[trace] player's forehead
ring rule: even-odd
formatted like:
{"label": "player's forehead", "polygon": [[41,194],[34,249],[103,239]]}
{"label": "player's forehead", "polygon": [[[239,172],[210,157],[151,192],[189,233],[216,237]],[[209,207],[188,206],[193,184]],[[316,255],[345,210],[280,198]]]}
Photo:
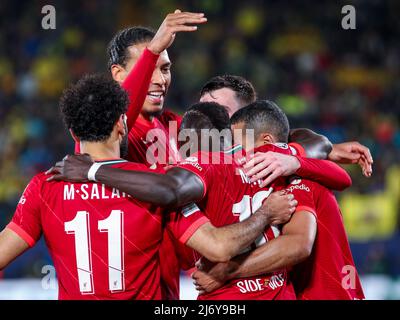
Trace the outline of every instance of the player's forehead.
{"label": "player's forehead", "polygon": [[[134,65],[140,57],[147,46],[148,46],[149,42],[142,42],[144,43],[140,43],[132,45],[128,47],[129,57],[127,63],[127,64]],[[165,50],[160,53],[159,58],[157,61],[157,66],[163,66],[171,63],[167,50]]]}
{"label": "player's forehead", "polygon": [[231,101],[236,99],[236,94],[234,90],[230,88],[226,87],[224,87],[207,92],[201,97],[200,101],[205,102]]}
{"label": "player's forehead", "polygon": [[237,110],[239,109],[240,105],[236,95],[236,93],[233,89],[225,87],[224,88],[220,88],[206,93],[201,96],[200,101],[201,102],[215,102],[226,107],[230,116]]}

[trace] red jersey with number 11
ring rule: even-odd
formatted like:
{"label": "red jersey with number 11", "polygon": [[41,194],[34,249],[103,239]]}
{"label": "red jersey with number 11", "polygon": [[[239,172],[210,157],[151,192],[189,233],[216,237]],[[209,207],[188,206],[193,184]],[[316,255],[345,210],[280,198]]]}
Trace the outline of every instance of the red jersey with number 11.
{"label": "red jersey with number 11", "polygon": [[[165,220],[161,210],[149,204],[141,202],[114,188],[110,188],[97,183],[46,182],[47,175],[39,174],[33,178],[22,195],[11,223],[7,227],[15,232],[31,246],[43,235],[52,257],[58,278],[60,299],[161,299],[159,250],[163,234],[163,224]],[[177,239],[184,244],[198,228],[209,220],[198,211],[187,217],[172,213],[166,225]],[[129,170],[150,171],[145,165],[129,163],[124,160],[108,161],[113,167]]]}

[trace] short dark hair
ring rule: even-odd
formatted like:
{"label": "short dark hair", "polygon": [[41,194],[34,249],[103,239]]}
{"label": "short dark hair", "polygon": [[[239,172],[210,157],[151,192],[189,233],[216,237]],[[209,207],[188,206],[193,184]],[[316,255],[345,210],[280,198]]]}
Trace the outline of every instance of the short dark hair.
{"label": "short dark hair", "polygon": [[256,92],[251,82],[240,76],[232,75],[223,75],[214,77],[207,82],[203,87],[200,94],[201,98],[205,94],[224,88],[228,88],[234,91],[237,97],[244,106],[248,105],[256,100]]}
{"label": "short dark hair", "polygon": [[231,124],[235,124],[243,121],[246,129],[253,129],[255,136],[257,136],[262,133],[270,133],[280,142],[284,143],[288,142],[289,130],[290,128],[288,119],[286,115],[274,102],[267,100],[258,100],[253,103],[239,110],[232,115],[231,120]]}
{"label": "short dark hair", "polygon": [[119,31],[112,39],[109,43],[107,49],[107,53],[109,58],[108,65],[109,69],[114,64],[118,64],[125,67],[129,57],[128,47],[134,45],[143,43],[151,41],[156,33],[152,29],[145,27],[137,26],[135,27],[130,27]]}
{"label": "short dark hair", "polygon": [[110,137],[114,126],[120,116],[126,112],[129,100],[126,92],[117,82],[103,75],[97,74],[92,75],[86,75],[75,84],[64,90],[60,100],[60,108],[63,120],[65,124],[80,140],[85,141],[97,142],[104,141]]}
{"label": "short dark hair", "polygon": [[205,129],[216,129],[220,131],[226,129],[230,129],[230,124],[229,115],[225,107],[217,103],[211,102],[200,102],[193,105],[187,109],[182,119],[181,128],[188,129],[194,129],[198,130]]}

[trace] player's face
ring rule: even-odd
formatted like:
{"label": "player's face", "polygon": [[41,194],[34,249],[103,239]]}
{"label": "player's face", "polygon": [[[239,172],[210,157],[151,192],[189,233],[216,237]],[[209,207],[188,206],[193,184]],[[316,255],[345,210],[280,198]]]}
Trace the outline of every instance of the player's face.
{"label": "player's face", "polygon": [[[161,112],[164,104],[165,97],[171,82],[171,62],[169,58],[168,54],[165,49],[159,56],[155,69],[152,76],[150,84],[144,104],[142,109],[142,113],[149,115],[153,115]],[[136,44],[128,48],[130,54],[130,58],[127,63],[126,68],[126,76],[127,76],[143,52],[147,45],[147,43]]]}
{"label": "player's face", "polygon": [[226,107],[230,117],[238,110],[243,107],[236,97],[236,93],[231,89],[227,88],[222,88],[208,93],[206,93],[200,98],[200,102],[215,102]]}

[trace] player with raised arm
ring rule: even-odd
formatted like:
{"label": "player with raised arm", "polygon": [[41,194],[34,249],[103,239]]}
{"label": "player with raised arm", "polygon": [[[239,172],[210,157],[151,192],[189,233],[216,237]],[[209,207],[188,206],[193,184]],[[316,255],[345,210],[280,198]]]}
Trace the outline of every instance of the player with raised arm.
{"label": "player with raised arm", "polygon": [[[59,299],[161,299],[159,250],[164,226],[181,242],[195,249],[213,261],[224,261],[237,254],[255,240],[272,220],[264,206],[252,217],[244,222],[222,228],[215,228],[199,210],[187,211],[182,215],[145,203],[115,188],[109,188],[102,184],[94,182],[84,183],[48,182],[46,174],[40,173],[32,179],[23,193],[12,220],[0,234],[0,264],[1,270],[27,249],[33,246],[43,234],[53,260],[58,279]],[[130,163],[120,158],[127,143],[126,112],[128,101],[127,93],[114,81],[102,76],[93,75],[84,78],[64,92],[60,102],[63,118],[75,139],[79,140],[83,151],[89,154],[95,161],[95,166],[107,166],[123,170],[152,171],[142,164]],[[186,183],[198,185],[197,181],[191,180]]]}
{"label": "player with raised arm", "polygon": [[[130,101],[127,113],[128,117],[127,123],[129,132],[128,141],[128,151],[127,160],[152,165],[159,162],[163,165],[169,162],[175,163],[179,157],[176,147],[176,138],[169,136],[169,127],[174,125],[179,129],[181,117],[176,114],[164,109],[164,103],[171,81],[171,63],[167,51],[168,47],[172,45],[178,32],[192,32],[197,29],[195,25],[204,24],[207,20],[203,14],[197,13],[181,12],[177,9],[175,12],[167,15],[156,33],[147,28],[139,27],[133,27],[122,30],[116,34],[110,42],[108,47],[109,69],[113,78],[128,92]],[[165,299],[179,299],[179,272],[180,268],[175,251],[179,251],[180,245],[171,240],[169,234],[165,232],[159,258],[162,260],[162,284]],[[156,137],[149,135],[149,132],[157,133],[157,146],[153,142]],[[272,196],[269,200],[274,208],[274,199],[279,197]],[[79,139],[77,140],[76,152],[80,151]],[[322,142],[322,146],[317,148],[324,149],[326,144]],[[318,141],[314,141],[316,146],[320,145]],[[156,146],[159,150],[154,150]]]}
{"label": "player with raised arm", "polygon": [[[193,274],[198,289],[202,294],[211,295],[227,282],[247,276],[255,276],[294,266],[290,274],[298,299],[363,299],[364,295],[351,253],[339,207],[333,193],[319,184],[308,180],[293,176],[288,181],[285,188],[286,192],[294,195],[298,202],[297,212],[292,216],[291,220],[282,227],[282,234],[251,252],[242,255],[229,262],[215,265],[204,261],[198,264],[199,270]],[[287,119],[283,112],[273,103],[269,101],[258,101],[240,110],[233,115],[231,120],[233,128],[238,130],[251,129],[255,130],[255,145],[247,144],[248,140],[244,139],[244,143],[249,150],[254,147],[262,153],[271,148],[280,151],[274,147],[273,143],[286,143],[289,128]],[[279,183],[284,178],[279,178],[273,183]],[[351,282],[345,279],[351,277]]]}

